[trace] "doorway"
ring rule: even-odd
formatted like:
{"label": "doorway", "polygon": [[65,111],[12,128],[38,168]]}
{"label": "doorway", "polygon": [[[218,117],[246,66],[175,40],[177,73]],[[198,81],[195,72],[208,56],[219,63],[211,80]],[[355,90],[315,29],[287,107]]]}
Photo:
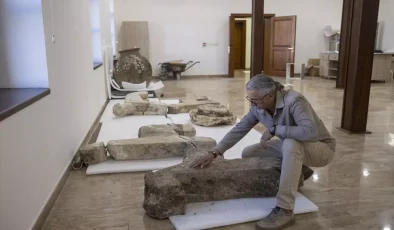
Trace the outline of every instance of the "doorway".
{"label": "doorway", "polygon": [[[286,63],[294,63],[295,49],[296,16],[275,17],[275,14],[264,14],[264,39],[262,40],[264,48],[263,73],[272,76],[286,76]],[[251,14],[231,14],[230,18],[229,53],[229,63],[228,67],[229,71],[229,77],[234,77],[235,72],[250,70],[251,44],[252,28]]]}
{"label": "doorway", "polygon": [[234,47],[233,45],[234,53],[234,69],[245,69],[246,46],[247,23],[247,20],[237,20],[237,18],[235,22],[234,35]]}

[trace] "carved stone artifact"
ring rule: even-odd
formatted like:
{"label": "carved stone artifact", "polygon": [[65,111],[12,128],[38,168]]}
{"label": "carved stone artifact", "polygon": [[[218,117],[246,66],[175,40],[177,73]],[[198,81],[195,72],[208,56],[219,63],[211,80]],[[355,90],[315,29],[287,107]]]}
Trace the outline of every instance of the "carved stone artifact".
{"label": "carved stone artifact", "polygon": [[147,86],[148,86],[152,78],[152,67],[149,61],[139,53],[140,49],[139,48],[131,49],[120,51],[120,57],[115,66],[114,79],[119,86],[122,86],[122,82],[128,82],[133,84],[137,84],[141,83],[146,82]]}
{"label": "carved stone artifact", "polygon": [[[145,174],[145,197],[143,206],[149,216],[160,219],[167,218],[174,215],[181,215],[185,214],[186,203],[200,202],[244,198],[273,197],[278,193],[280,176],[281,162],[274,158],[252,158],[229,160],[218,159],[214,160],[210,167],[202,169],[196,169],[190,168],[190,161],[196,157],[196,153],[195,156],[187,160],[183,163],[172,167]],[[300,186],[303,186],[303,177],[300,178]],[[204,154],[200,152],[198,155]]]}
{"label": "carved stone artifact", "polygon": [[79,148],[79,152],[81,159],[82,162],[90,165],[93,164],[97,164],[101,162],[103,162],[107,160],[107,152],[105,146],[103,142],[98,142],[100,143],[96,143],[83,146]]}
{"label": "carved stone artifact", "polygon": [[120,103],[116,104],[113,108],[113,112],[115,116],[119,117],[131,115],[166,115],[167,113],[167,105],[162,103],[150,102],[146,101],[142,101],[140,102],[136,102],[121,104]]}
{"label": "carved stone artifact", "polygon": [[188,136],[192,137],[196,135],[196,129],[190,124],[167,124],[165,125],[156,125],[142,126],[139,130],[139,138],[158,136],[169,136],[173,135]]}
{"label": "carved stone artifact", "polygon": [[216,145],[216,141],[214,139],[207,137],[186,137],[173,135],[165,137],[161,136],[123,140],[118,140],[110,141],[107,146],[108,151],[115,160],[136,160],[159,159],[175,157],[184,157],[188,154],[200,151],[205,151],[213,149]]}
{"label": "carved stone artifact", "polygon": [[236,123],[237,117],[232,114],[225,106],[209,104],[210,105],[204,105],[190,111],[190,117],[192,122],[197,125],[209,127],[209,126],[222,125],[231,125]]}
{"label": "carved stone artifact", "polygon": [[168,108],[168,114],[188,113],[193,109],[195,109],[202,105],[213,104],[219,105],[219,103],[211,100],[200,100],[202,101],[196,100],[186,100],[182,102],[183,103],[169,105]]}

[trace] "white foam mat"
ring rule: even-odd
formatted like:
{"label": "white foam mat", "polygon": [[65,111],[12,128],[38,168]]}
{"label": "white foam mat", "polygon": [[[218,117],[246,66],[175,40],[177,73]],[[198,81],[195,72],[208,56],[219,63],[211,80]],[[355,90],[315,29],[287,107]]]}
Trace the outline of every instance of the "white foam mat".
{"label": "white foam mat", "polygon": [[94,165],[89,165],[86,172],[87,175],[106,174],[116,173],[131,172],[141,172],[155,170],[163,169],[169,167],[179,164],[183,162],[183,158],[170,158],[166,159],[145,160],[123,161],[117,161],[110,159],[102,163]]}
{"label": "white foam mat", "polygon": [[[170,220],[177,230],[195,230],[206,229],[237,224],[260,220],[268,215],[276,204],[276,198],[254,198],[252,199],[248,198],[246,199],[237,199],[222,201],[196,203],[188,204],[186,208],[186,214],[184,215],[170,217]],[[301,214],[313,212],[317,212],[318,208],[316,205],[300,193],[298,193],[296,199],[294,212],[297,214]]]}
{"label": "white foam mat", "polygon": [[111,121],[109,120],[117,119],[113,113],[113,106],[118,103],[124,103],[124,99],[112,99],[111,101],[110,99],[106,107],[100,120],[100,122]]}
{"label": "white foam mat", "polygon": [[164,117],[166,116],[150,115],[137,115],[135,116],[131,116],[119,118],[114,119],[103,122],[101,129],[96,142],[103,141],[106,145],[110,140],[114,140],[129,139],[138,138],[138,131],[141,126],[156,124],[166,124],[170,121]]}

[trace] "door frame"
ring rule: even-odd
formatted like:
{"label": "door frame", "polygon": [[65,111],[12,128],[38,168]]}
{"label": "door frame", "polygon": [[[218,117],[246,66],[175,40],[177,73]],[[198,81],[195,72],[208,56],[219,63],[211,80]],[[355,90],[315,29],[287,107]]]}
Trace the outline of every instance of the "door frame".
{"label": "door frame", "polygon": [[[236,21],[235,18],[252,18],[252,14],[250,13],[232,13],[229,17],[229,37],[228,56],[228,77],[230,78],[234,77],[234,65],[231,56],[231,51],[232,53],[231,47],[232,47],[234,43],[233,38],[234,38],[235,22]],[[264,14],[264,18],[270,18],[275,17],[275,14]],[[264,64],[266,61],[265,59]]]}

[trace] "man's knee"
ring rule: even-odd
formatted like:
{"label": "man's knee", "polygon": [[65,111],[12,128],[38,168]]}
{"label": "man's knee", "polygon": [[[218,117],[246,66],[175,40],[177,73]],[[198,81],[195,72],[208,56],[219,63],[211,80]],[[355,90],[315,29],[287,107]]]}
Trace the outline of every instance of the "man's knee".
{"label": "man's knee", "polygon": [[288,138],[284,140],[282,146],[282,155],[289,154],[289,153],[293,154],[297,153],[301,154],[302,142],[298,141],[294,139],[292,139]]}
{"label": "man's knee", "polygon": [[242,158],[248,158],[255,157],[256,155],[256,150],[255,146],[247,146],[249,147],[245,147],[242,152]]}

